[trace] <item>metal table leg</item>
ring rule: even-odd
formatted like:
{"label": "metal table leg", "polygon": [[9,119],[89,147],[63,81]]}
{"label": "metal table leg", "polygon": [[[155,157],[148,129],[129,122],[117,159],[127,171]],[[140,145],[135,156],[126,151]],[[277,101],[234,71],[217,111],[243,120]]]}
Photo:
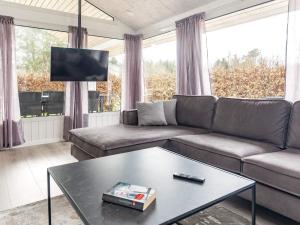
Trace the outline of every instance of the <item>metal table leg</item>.
{"label": "metal table leg", "polygon": [[47,185],[48,201],[48,219],[49,225],[51,225],[52,224],[51,219],[51,199],[50,184],[50,175],[48,169],[47,171]]}
{"label": "metal table leg", "polygon": [[255,225],[256,223],[256,186],[254,183],[254,186],[252,188],[252,225]]}

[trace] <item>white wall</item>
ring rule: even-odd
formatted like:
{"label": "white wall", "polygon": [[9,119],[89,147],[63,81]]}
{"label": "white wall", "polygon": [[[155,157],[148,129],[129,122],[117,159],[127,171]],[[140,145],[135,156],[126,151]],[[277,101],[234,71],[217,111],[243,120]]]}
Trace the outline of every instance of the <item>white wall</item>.
{"label": "white wall", "polygon": [[[63,141],[63,116],[51,116],[47,117],[22,118],[22,122],[24,131],[25,140],[26,142],[21,146],[27,146],[41,144],[56,142]],[[102,127],[112,125],[119,124],[120,118],[120,112],[104,112],[102,113],[95,113],[89,114],[89,127]]]}

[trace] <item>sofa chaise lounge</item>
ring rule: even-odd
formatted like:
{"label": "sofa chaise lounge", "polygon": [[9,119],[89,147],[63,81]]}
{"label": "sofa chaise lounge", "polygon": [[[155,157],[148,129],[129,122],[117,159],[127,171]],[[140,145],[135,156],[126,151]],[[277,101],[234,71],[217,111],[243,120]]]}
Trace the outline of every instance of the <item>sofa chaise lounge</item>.
{"label": "sofa chaise lounge", "polygon": [[[193,159],[210,164],[229,171],[244,175],[257,181],[257,200],[259,204],[294,220],[300,222],[300,112],[300,101],[293,105],[285,100],[258,100],[223,98],[216,99],[212,96],[188,96],[176,95],[177,102],[176,107],[176,118],[179,126],[138,126],[137,110],[123,111],[123,124],[102,128],[87,128],[70,130],[70,139],[72,143],[71,154],[79,160],[83,160],[142,149],[149,147],[160,146]],[[247,192],[243,197],[248,198]]]}

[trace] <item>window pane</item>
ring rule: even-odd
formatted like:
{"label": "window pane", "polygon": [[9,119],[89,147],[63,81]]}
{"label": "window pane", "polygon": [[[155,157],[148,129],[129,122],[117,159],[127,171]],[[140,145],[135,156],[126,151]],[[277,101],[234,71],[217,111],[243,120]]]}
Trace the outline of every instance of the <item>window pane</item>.
{"label": "window pane", "polygon": [[[213,31],[207,34],[208,46],[208,50],[212,87],[213,94],[217,96],[255,98],[280,97],[284,97],[285,81],[285,49],[286,41],[287,13],[277,15],[273,16]],[[215,21],[208,22],[212,25]],[[243,15],[240,11],[238,15]],[[238,20],[238,17],[234,19]],[[254,16],[253,12],[251,15]]]}
{"label": "window pane", "polygon": [[98,82],[89,82],[89,113],[112,111],[119,111],[121,107],[121,79],[123,59],[123,40],[112,39],[93,36],[89,36],[88,41],[89,49],[105,50],[109,51],[108,81]]}
{"label": "window pane", "polygon": [[172,98],[175,93],[176,87],[176,41],[175,32],[169,32],[169,33],[158,36],[144,40],[143,46],[144,44],[143,53],[144,70],[145,84],[145,101],[152,101],[167,100]]}
{"label": "window pane", "polygon": [[21,116],[25,117],[53,115],[58,115],[63,113],[64,101],[64,82],[50,82],[50,56],[51,46],[63,47],[67,47],[67,33],[40,29],[16,26],[16,58],[18,82]]}

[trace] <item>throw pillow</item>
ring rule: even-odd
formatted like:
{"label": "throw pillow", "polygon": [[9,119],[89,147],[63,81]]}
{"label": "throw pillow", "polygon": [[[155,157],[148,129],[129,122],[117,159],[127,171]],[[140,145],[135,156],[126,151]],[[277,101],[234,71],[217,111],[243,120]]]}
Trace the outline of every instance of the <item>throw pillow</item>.
{"label": "throw pillow", "polygon": [[162,102],[158,102],[154,103],[137,103],[138,119],[138,123],[140,126],[153,125],[167,125],[164,112],[164,106]]}
{"label": "throw pillow", "polygon": [[176,114],[176,108],[177,100],[175,99],[171,99],[173,100],[163,101],[164,108],[164,112],[167,124],[170,125],[177,125]]}

